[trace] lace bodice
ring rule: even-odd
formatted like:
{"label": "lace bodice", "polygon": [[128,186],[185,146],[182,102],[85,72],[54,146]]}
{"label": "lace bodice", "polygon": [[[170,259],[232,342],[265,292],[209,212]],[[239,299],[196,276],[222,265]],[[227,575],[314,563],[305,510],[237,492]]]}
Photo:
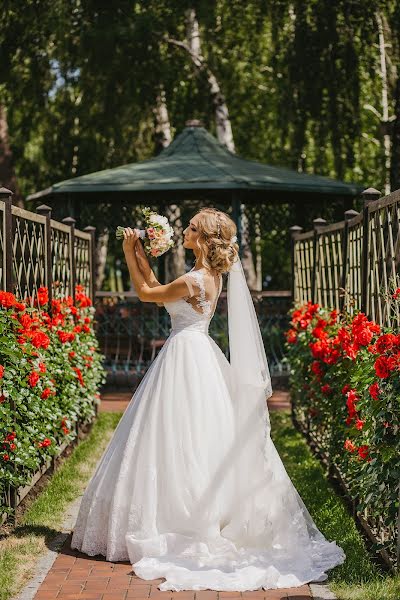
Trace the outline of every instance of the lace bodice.
{"label": "lace bodice", "polygon": [[188,295],[175,301],[169,302],[165,302],[164,305],[171,318],[171,331],[180,331],[184,329],[196,330],[204,333],[208,333],[209,324],[214,314],[218,300],[222,287],[222,275],[218,274],[218,287],[216,291],[205,284],[205,273],[201,270],[195,270],[191,269],[185,276],[185,281],[188,288]]}

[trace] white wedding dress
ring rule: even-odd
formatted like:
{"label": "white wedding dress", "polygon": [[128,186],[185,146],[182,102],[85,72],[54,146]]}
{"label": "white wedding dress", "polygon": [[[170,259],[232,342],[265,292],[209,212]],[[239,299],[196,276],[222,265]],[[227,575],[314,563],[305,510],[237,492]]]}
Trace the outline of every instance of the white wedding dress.
{"label": "white wedding dress", "polygon": [[146,580],[166,578],[157,588],[161,590],[203,590],[236,591],[296,587],[308,582],[326,579],[326,571],[345,561],[344,551],[335,543],[327,541],[317,528],[288,476],[269,434],[269,421],[265,393],[260,402],[243,409],[246,403],[235,402],[234,368],[207,332],[222,288],[222,276],[216,281],[199,269],[185,274],[189,292],[187,297],[165,304],[172,325],[169,337],[137,388],[83,496],[72,539],[71,546],[91,556],[101,554],[109,561],[130,561],[136,575]]}

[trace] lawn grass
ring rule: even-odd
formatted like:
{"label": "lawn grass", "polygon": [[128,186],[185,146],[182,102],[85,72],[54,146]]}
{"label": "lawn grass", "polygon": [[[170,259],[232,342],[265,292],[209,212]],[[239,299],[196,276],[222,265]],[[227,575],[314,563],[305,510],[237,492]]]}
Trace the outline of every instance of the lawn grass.
{"label": "lawn grass", "polygon": [[46,552],[48,543],[59,534],[67,507],[73,501],[83,492],[97,462],[104,451],[120,418],[122,413],[100,413],[88,437],[77,446],[71,454],[54,474],[46,487],[24,514],[21,521],[11,533],[0,542],[0,600],[8,600],[20,590],[30,577],[34,575],[37,559]]}
{"label": "lawn grass", "polygon": [[345,505],[341,498],[337,496],[327,481],[320,463],[312,455],[303,436],[294,429],[288,411],[271,412],[271,425],[272,437],[287,471],[318,527],[329,540],[335,540],[344,550],[347,558],[344,563],[329,572],[329,586],[340,600],[400,600],[400,577],[393,577],[384,572],[371,558],[367,551],[364,541]]}

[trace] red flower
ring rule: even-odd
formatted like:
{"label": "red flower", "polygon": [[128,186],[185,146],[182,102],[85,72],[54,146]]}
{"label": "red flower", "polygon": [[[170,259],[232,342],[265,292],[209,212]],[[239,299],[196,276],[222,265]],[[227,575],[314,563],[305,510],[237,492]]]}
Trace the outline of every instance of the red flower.
{"label": "red flower", "polygon": [[317,377],[319,379],[324,375],[324,371],[322,366],[320,362],[318,361],[313,361],[311,365],[311,369],[312,371]]}
{"label": "red flower", "polygon": [[345,444],[344,442],[344,447],[348,452],[353,453],[357,448],[353,442],[349,439],[346,439]]}
{"label": "red flower", "polygon": [[75,351],[70,351],[68,354],[69,358],[72,359],[74,358],[76,354]]}
{"label": "red flower", "polygon": [[26,309],[26,305],[24,303],[16,302],[14,305],[14,310],[19,311],[24,311]]}
{"label": "red flower", "polygon": [[47,399],[51,394],[52,396],[52,391],[50,387],[49,389],[48,387],[44,389],[41,395],[41,399]]}
{"label": "red flower", "polygon": [[4,372],[5,370],[3,365],[0,365],[0,379],[2,379],[4,375]]}
{"label": "red flower", "polygon": [[328,395],[332,393],[333,391],[330,385],[327,383],[321,387],[321,391],[324,395]]}
{"label": "red flower", "polygon": [[92,302],[90,298],[83,293],[82,293],[78,291],[76,294],[76,301],[79,306],[83,308],[86,307],[88,307],[92,305]]}
{"label": "red flower", "polygon": [[367,445],[363,445],[358,448],[358,454],[360,459],[365,459],[368,457],[369,451],[369,446]]}
{"label": "red flower", "polygon": [[395,299],[400,298],[400,288],[397,288],[393,294],[392,296],[394,300]]}
{"label": "red flower", "polygon": [[16,299],[14,295],[10,292],[2,291],[0,291],[0,303],[3,308],[9,308],[14,307],[16,303]]}
{"label": "red flower", "polygon": [[333,309],[330,313],[330,317],[328,323],[330,325],[332,325],[336,323],[339,312],[335,309]]}
{"label": "red flower", "polygon": [[326,341],[324,340],[319,340],[314,343],[310,342],[309,345],[312,354],[315,359],[320,359],[321,361],[324,357],[328,347]]}
{"label": "red flower", "polygon": [[51,445],[51,440],[49,438],[45,438],[45,439],[37,445],[40,447],[47,447]]}
{"label": "red flower", "polygon": [[32,371],[29,375],[28,380],[29,384],[31,387],[35,387],[37,384],[40,378],[39,373]]}
{"label": "red flower", "polygon": [[393,333],[389,333],[387,334],[383,334],[375,343],[377,351],[381,354],[383,354],[388,350],[392,349],[393,346],[396,342],[396,337]]}
{"label": "red flower", "polygon": [[342,388],[341,393],[345,395],[350,389],[350,385],[348,384],[344,384],[346,385]]}
{"label": "red flower", "polygon": [[76,373],[76,374],[81,386],[84,387],[85,387],[85,385],[82,374],[80,369],[76,367],[73,367],[73,369]]}
{"label": "red flower", "polygon": [[340,356],[340,351],[336,349],[332,349],[334,350],[329,350],[328,352],[323,359],[324,362],[329,365],[337,363],[341,355]]}
{"label": "red flower", "polygon": [[53,299],[51,304],[52,308],[52,314],[54,315],[61,312],[61,301],[56,299]]}
{"label": "red flower", "polygon": [[364,327],[355,331],[355,341],[360,345],[364,345],[364,346],[368,345],[371,341],[373,337],[373,334],[371,330],[365,327]]}
{"label": "red flower", "polygon": [[16,433],[14,432],[10,432],[12,433],[7,434],[6,439],[8,441],[13,441],[15,439],[16,435]]}
{"label": "red flower", "polygon": [[369,392],[370,394],[374,400],[379,400],[379,395],[380,391],[379,384],[376,382],[369,387]]}
{"label": "red flower", "polygon": [[[84,323],[89,324],[90,324],[91,320],[89,317],[85,317],[84,319]],[[297,333],[293,330],[288,330],[290,331],[294,331],[294,333]]]}
{"label": "red flower", "polygon": [[10,457],[9,456],[8,454],[4,454],[3,456],[3,460],[6,461],[8,461]]}
{"label": "red flower", "polygon": [[82,329],[83,328],[79,325],[78,325],[74,327],[73,331],[77,333],[81,333]]}
{"label": "red flower", "polygon": [[82,328],[85,333],[90,333],[90,329],[87,325],[83,325]]}
{"label": "red flower", "polygon": [[32,340],[31,340],[34,347],[38,348],[42,347],[46,349],[47,349],[50,343],[50,339],[47,335],[40,331],[38,331],[32,336]]}
{"label": "red flower", "polygon": [[0,396],[0,404],[4,403],[6,399],[6,398],[2,393]]}
{"label": "red flower", "polygon": [[378,377],[382,378],[386,378],[390,376],[391,371],[395,369],[395,362],[394,357],[381,356],[375,361],[374,368],[375,366],[375,371]]}
{"label": "red flower", "polygon": [[362,430],[365,423],[365,420],[360,420],[362,419],[357,418],[355,424],[355,425],[358,430]]}
{"label": "red flower", "polygon": [[48,303],[49,299],[48,295],[48,291],[46,287],[40,287],[38,290],[37,294],[38,304],[42,306]]}
{"label": "red flower", "polygon": [[353,391],[352,388],[347,394],[347,398],[346,405],[348,409],[349,417],[353,419],[356,415],[356,403],[359,398],[358,398],[357,394],[354,389]]}
{"label": "red flower", "polygon": [[46,366],[43,362],[39,363],[38,367],[40,372],[42,373],[46,373]]}
{"label": "red flower", "polygon": [[64,343],[70,342],[74,340],[75,336],[76,335],[72,332],[67,332],[60,330],[56,332],[61,342]]}

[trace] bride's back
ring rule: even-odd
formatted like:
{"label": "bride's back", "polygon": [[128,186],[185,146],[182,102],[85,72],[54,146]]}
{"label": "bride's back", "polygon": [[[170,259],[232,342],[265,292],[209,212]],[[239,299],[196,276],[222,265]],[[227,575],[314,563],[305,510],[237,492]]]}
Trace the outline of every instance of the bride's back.
{"label": "bride's back", "polygon": [[184,275],[184,279],[188,289],[187,295],[175,301],[169,302],[165,302],[164,305],[171,317],[171,329],[175,331],[185,329],[198,330],[207,333],[209,323],[214,315],[219,296],[222,288],[222,275],[217,273],[211,273],[205,269],[193,270],[193,269]]}

